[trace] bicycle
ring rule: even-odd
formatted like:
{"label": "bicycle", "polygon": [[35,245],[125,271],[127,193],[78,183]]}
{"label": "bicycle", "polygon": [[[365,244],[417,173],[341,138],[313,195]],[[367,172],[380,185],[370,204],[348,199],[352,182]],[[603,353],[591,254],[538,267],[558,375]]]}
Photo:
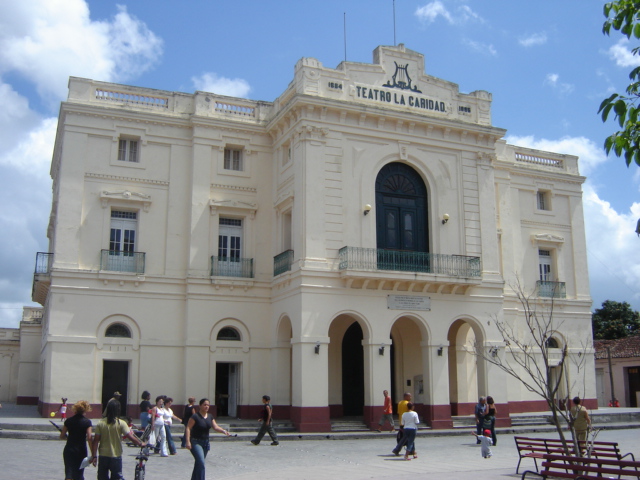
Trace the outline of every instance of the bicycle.
{"label": "bicycle", "polygon": [[136,457],[136,462],[134,480],[145,480],[145,464],[149,457],[149,446],[147,443],[152,431],[152,426],[148,425],[145,430],[140,440],[142,441],[142,448],[141,446],[140,451]]}

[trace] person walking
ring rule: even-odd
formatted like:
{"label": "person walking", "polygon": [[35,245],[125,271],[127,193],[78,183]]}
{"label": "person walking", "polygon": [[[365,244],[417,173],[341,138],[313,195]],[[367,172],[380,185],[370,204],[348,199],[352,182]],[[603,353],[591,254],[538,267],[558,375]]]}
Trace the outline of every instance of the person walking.
{"label": "person walking", "polygon": [[270,398],[267,394],[262,397],[263,406],[262,416],[259,420],[262,424],[256,437],[250,442],[254,445],[258,445],[266,433],[268,433],[272,441],[271,446],[278,446],[279,442],[276,434],[272,426],[272,408],[270,404]]}
{"label": "person walking", "polygon": [[[483,431],[483,426],[484,414],[486,403],[486,399],[483,395],[479,399],[478,404],[476,404],[474,412],[476,424],[476,436],[482,435]],[[477,438],[477,444],[481,444],[481,440]]]}
{"label": "person walking", "polygon": [[190,450],[194,460],[194,467],[192,473],[191,480],[205,480],[205,459],[210,449],[209,432],[212,429],[229,437],[229,432],[220,427],[209,413],[210,403],[209,399],[205,398],[200,400],[198,411],[193,414],[189,420],[185,430],[186,448]]}
{"label": "person walking", "polygon": [[577,396],[572,399],[573,405],[570,410],[571,417],[573,420],[573,426],[575,430],[577,439],[580,442],[586,442],[587,438],[587,432],[591,425],[591,420],[585,407],[581,405],[581,398]]}
{"label": "person walking", "polygon": [[162,395],[156,397],[156,405],[150,410],[151,422],[153,426],[153,430],[150,438],[149,443],[154,446],[154,451],[161,454],[162,457],[168,457],[166,437],[166,432],[164,426],[165,425],[164,418],[165,411],[164,410],[164,396]]}
{"label": "person walking", "polygon": [[388,421],[391,427],[391,432],[395,431],[395,427],[392,412],[392,401],[387,390],[383,390],[384,399],[383,412],[381,417],[379,421],[377,432],[381,432],[381,430],[385,423]]}
{"label": "person walking", "polygon": [[398,404],[398,416],[400,424],[398,433],[396,439],[397,445],[392,451],[395,455],[399,455],[400,450],[406,443],[404,440],[404,427],[402,421],[402,415],[408,411],[407,406],[411,401],[412,397],[411,393],[405,392],[403,396],[403,400]]}
{"label": "person walking", "polygon": [[150,400],[151,393],[145,390],[142,394],[141,399],[143,400],[140,404],[140,411],[141,429],[144,431],[150,422],[150,416],[149,411],[152,407]]}
{"label": "person walking", "polygon": [[91,445],[92,439],[92,422],[84,414],[91,411],[91,405],[86,401],[82,400],[71,406],[74,415],[65,421],[60,434],[60,438],[67,441],[63,453],[63,457],[65,469],[65,480],[84,480],[84,469],[80,468],[84,458],[88,456],[88,449]]}
{"label": "person walking", "polygon": [[91,461],[94,466],[98,465],[97,480],[112,480],[123,479],[122,472],[122,438],[125,437],[129,439],[138,446],[143,447],[142,441],[135,436],[124,421],[119,419],[120,411],[120,402],[108,402],[106,410],[106,417],[101,419],[96,426],[95,435],[92,442],[92,457]]}
{"label": "person walking", "polygon": [[406,450],[404,458],[406,461],[410,460],[409,455],[412,455],[414,459],[418,458],[415,448],[415,441],[419,420],[418,414],[414,410],[414,404],[410,402],[407,405],[407,410],[402,417],[402,423],[404,427],[404,442],[406,446]]}
{"label": "person walking", "polygon": [[[187,406],[185,405],[182,422],[186,429],[188,422],[194,412],[195,405],[195,397],[189,397]],[[186,448],[186,434],[181,437],[181,448]]]}
{"label": "person walking", "polygon": [[177,453],[174,441],[172,435],[171,430],[172,420],[175,419],[181,422],[182,420],[176,416],[174,414],[171,408],[173,401],[172,397],[166,397],[164,405],[164,411],[163,415],[165,432],[168,448],[170,455],[176,455]]}

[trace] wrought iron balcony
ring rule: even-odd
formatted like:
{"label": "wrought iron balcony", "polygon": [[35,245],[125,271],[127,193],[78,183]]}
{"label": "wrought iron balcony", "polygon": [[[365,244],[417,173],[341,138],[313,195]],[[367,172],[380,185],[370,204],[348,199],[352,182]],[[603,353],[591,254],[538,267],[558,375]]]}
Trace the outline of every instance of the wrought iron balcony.
{"label": "wrought iron balcony", "polygon": [[274,277],[279,275],[289,270],[290,272],[293,261],[294,250],[287,250],[279,254],[274,257]]}
{"label": "wrought iron balcony", "polygon": [[347,246],[339,250],[339,270],[391,271],[412,272],[441,275],[453,277],[481,277],[480,257],[476,257],[460,255],[450,255],[429,253],[388,250]]}
{"label": "wrought iron balcony", "polygon": [[566,287],[565,282],[549,281],[544,281],[538,280],[536,283],[536,293],[538,297],[557,298],[566,298]]}
{"label": "wrought iron balcony", "polygon": [[145,273],[145,252],[134,252],[107,250],[101,250],[101,257],[100,270],[104,271],[121,272],[134,273],[140,275]]}
{"label": "wrought iron balcony", "polygon": [[32,288],[32,300],[44,306],[48,293],[51,281],[50,278],[51,270],[53,263],[53,253],[43,252],[37,252]]}
{"label": "wrought iron balcony", "polygon": [[254,278],[253,259],[212,256],[211,259],[211,276],[237,277],[240,278]]}

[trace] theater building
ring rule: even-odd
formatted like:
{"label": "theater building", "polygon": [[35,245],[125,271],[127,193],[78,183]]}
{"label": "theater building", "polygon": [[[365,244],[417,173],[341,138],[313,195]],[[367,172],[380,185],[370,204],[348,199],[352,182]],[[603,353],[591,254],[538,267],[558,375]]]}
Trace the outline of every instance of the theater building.
{"label": "theater building", "polygon": [[[277,419],[290,418],[300,431],[329,431],[331,418],[360,415],[365,423],[378,422],[385,388],[397,403],[405,390],[412,392],[419,414],[433,429],[450,427],[454,416],[471,414],[479,395],[493,394],[499,407],[498,425],[508,425],[510,412],[545,410],[547,405],[497,368],[473,354],[474,346],[497,355],[508,355],[495,323],[503,320],[520,329],[524,316],[512,286],[517,279],[540,305],[553,298],[557,326],[551,347],[568,345],[570,355],[582,354],[580,341],[591,337],[591,316],[580,176],[577,157],[514,147],[503,140],[507,130],[491,125],[491,93],[480,90],[464,94],[456,84],[425,74],[424,56],[401,46],[375,48],[372,64],[345,62],[331,69],[312,57],[297,61],[292,82],[273,103],[228,97],[209,92],[181,93],[70,78],[68,99],[62,103],[52,164],[53,200],[49,229],[50,251],[38,255],[32,298],[44,306],[39,391],[17,393],[26,400],[39,402],[43,416],[58,407],[60,397],[90,400],[98,409],[118,389],[134,416],[143,390],[172,396],[180,404],[189,396],[211,398],[218,414],[249,419],[257,415],[263,393],[271,396]],[[569,385],[578,380],[588,406],[597,406],[592,359],[586,374],[568,370]]]}

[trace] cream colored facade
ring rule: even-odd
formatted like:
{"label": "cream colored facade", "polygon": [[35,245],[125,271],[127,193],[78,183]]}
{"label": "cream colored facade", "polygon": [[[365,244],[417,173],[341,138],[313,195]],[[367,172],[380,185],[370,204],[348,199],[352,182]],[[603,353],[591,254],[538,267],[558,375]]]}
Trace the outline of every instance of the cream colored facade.
{"label": "cream colored facade", "polygon": [[[256,414],[262,394],[270,394],[278,418],[291,418],[300,431],[328,431],[331,417],[361,414],[367,423],[378,422],[384,388],[399,402],[404,391],[412,391],[420,413],[434,429],[450,426],[452,415],[471,413],[478,395],[493,394],[500,407],[500,423],[508,425],[510,412],[545,408],[541,401],[497,369],[469,354],[475,342],[506,354],[494,321],[522,322],[522,313],[509,285],[519,278],[528,292],[536,290],[541,301],[548,300],[550,284],[563,292],[554,302],[561,344],[590,336],[590,304],[578,157],[522,149],[504,143],[505,130],[491,125],[491,94],[482,90],[462,95],[457,85],[425,74],[423,56],[402,46],[376,48],[372,64],[343,62],[334,70],[309,57],[296,63],[293,81],[275,102],[259,102],[201,92],[186,94],[70,78],[68,100],[62,103],[52,168],[53,202],[49,231],[50,254],[40,254],[33,297],[44,305],[40,403],[43,415],[52,410],[62,396],[99,404],[118,387],[135,415],[142,390],[171,395],[180,404],[189,396],[212,398],[220,413],[247,418]],[[595,383],[592,364],[582,394],[595,405]]]}

